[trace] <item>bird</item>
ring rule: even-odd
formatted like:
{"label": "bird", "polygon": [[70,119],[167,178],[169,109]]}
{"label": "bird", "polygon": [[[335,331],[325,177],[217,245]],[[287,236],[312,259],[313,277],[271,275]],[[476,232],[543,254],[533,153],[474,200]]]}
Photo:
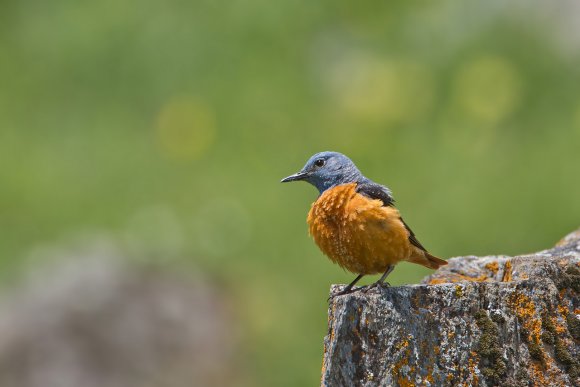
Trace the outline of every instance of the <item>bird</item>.
{"label": "bird", "polygon": [[429,253],[403,219],[398,210],[394,205],[395,201],[390,189],[364,176],[350,158],[338,152],[326,151],[314,154],[300,171],[281,180],[282,183],[298,181],[305,181],[317,188],[320,194],[311,206],[307,218],[309,233],[320,250],[332,261],[358,277],[333,296],[350,293],[357,282],[366,275],[382,274],[379,280],[365,288],[364,291],[389,285],[385,280],[398,262],[405,261],[421,265],[431,269],[438,269],[448,262]]}

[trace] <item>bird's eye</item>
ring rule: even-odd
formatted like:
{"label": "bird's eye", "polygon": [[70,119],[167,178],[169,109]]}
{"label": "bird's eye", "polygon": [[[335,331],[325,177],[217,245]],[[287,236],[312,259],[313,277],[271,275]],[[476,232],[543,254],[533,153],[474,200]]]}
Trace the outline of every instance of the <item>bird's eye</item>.
{"label": "bird's eye", "polygon": [[316,167],[320,167],[324,166],[325,162],[325,160],[323,159],[317,159],[314,164],[315,164]]}

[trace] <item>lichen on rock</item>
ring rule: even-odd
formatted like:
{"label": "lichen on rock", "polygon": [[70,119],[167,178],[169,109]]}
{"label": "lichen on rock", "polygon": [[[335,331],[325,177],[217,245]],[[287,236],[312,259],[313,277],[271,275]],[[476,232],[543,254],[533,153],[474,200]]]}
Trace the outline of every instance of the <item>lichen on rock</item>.
{"label": "lichen on rock", "polygon": [[540,385],[567,386],[580,385],[580,229],[566,237],[553,248],[536,253],[519,256],[458,257],[449,260],[449,264],[423,280],[423,284],[379,289],[368,293],[356,292],[331,299],[329,310],[329,333],[326,337],[322,384],[326,386],[517,386]]}

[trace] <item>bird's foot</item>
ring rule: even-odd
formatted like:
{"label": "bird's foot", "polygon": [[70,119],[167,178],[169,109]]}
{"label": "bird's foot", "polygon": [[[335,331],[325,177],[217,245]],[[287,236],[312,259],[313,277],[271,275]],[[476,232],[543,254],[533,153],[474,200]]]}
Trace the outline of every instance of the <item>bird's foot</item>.
{"label": "bird's foot", "polygon": [[372,289],[379,288],[386,288],[392,286],[387,282],[382,282],[378,281],[374,283],[370,285],[369,285],[362,290],[365,294],[369,292]]}
{"label": "bird's foot", "polygon": [[336,297],[348,294],[350,294],[363,289],[365,287],[359,287],[355,288],[353,287],[345,286],[343,289],[335,293],[332,293],[327,300],[328,301],[330,301]]}

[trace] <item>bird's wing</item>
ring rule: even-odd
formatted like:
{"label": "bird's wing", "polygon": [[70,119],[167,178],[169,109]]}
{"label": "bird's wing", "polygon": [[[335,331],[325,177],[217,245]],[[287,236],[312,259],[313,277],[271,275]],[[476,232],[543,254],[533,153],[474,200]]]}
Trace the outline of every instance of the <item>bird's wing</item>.
{"label": "bird's wing", "polygon": [[382,201],[384,206],[392,206],[395,201],[391,194],[389,189],[379,184],[368,182],[357,184],[356,191],[372,199],[378,199]]}
{"label": "bird's wing", "polygon": [[[391,193],[389,189],[377,183],[372,183],[367,182],[363,183],[359,183],[357,186],[357,192],[368,197],[372,199],[378,199],[382,201],[384,206],[394,206],[395,199],[391,195]],[[409,233],[409,237],[408,238],[411,244],[426,252],[426,248],[420,243],[414,233],[406,223],[401,216],[400,218],[401,221]]]}
{"label": "bird's wing", "polygon": [[427,252],[426,248],[419,242],[414,233],[406,223],[403,219],[402,216],[400,219],[409,233],[409,240],[413,245],[426,252]]}

